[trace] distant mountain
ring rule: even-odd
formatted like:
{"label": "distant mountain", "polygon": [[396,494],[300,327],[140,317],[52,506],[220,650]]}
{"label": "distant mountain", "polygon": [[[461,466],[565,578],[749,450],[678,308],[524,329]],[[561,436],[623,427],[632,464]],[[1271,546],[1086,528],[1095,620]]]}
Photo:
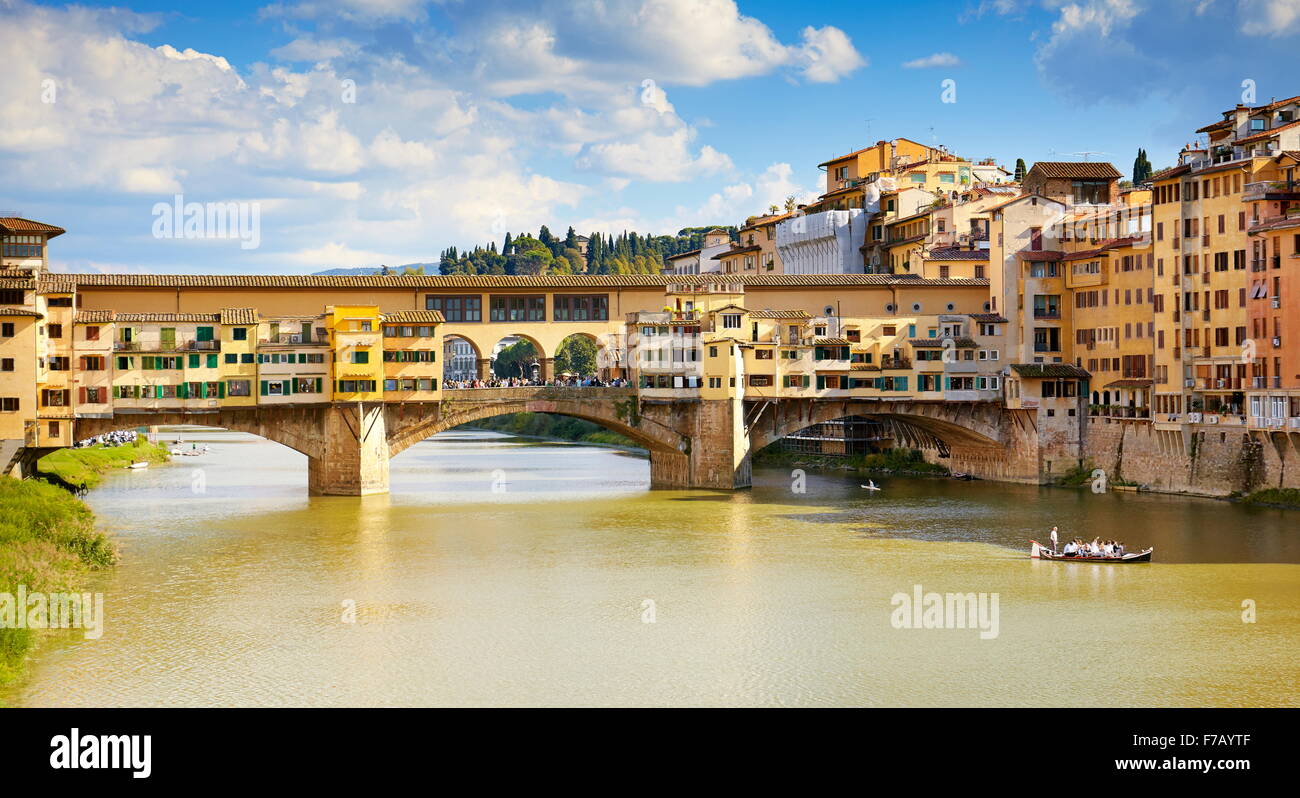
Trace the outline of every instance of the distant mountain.
{"label": "distant mountain", "polygon": [[[325,270],[312,273],[312,276],[353,276],[376,275],[381,273],[381,267],[348,267]],[[390,272],[394,274],[404,274],[409,269],[426,274],[437,274],[437,263],[418,263],[418,262],[389,267]]]}

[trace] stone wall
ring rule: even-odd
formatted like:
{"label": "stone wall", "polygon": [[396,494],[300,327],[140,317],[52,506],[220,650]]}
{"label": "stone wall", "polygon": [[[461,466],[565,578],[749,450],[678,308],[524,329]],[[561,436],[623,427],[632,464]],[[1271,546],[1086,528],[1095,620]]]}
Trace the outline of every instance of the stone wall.
{"label": "stone wall", "polygon": [[1153,423],[1142,420],[1094,418],[1088,420],[1085,452],[1090,465],[1105,470],[1110,481],[1121,480],[1147,486],[1154,490],[1220,496],[1279,487],[1300,488],[1300,433],[1251,431],[1239,426],[1200,425],[1195,427],[1160,429]]}

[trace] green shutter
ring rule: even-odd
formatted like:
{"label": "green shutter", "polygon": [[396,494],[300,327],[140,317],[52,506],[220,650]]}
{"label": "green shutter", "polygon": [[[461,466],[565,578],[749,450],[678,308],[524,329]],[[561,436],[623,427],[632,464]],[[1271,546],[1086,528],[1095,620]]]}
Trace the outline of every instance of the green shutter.
{"label": "green shutter", "polygon": [[260,382],[260,396],[266,396],[269,394],[268,385],[268,381],[264,380]]}
{"label": "green shutter", "polygon": [[314,382],[315,391],[318,393],[322,392],[322,378],[316,378]]}
{"label": "green shutter", "polygon": [[188,368],[200,368],[200,355],[196,354],[190,354],[188,357]]}
{"label": "green shutter", "polygon": [[218,356],[214,354],[207,355],[206,366],[209,368],[217,368],[219,364],[218,363]]}
{"label": "green shutter", "polygon": [[225,399],[225,382],[221,380],[218,384],[218,399]]}
{"label": "green shutter", "polygon": [[951,377],[945,375],[944,380],[944,390],[951,390]]}

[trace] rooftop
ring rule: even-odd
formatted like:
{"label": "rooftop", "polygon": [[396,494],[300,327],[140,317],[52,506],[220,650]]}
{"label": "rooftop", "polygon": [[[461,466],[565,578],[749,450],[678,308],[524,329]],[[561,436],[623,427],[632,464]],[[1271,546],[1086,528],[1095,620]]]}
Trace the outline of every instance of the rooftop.
{"label": "rooftop", "polygon": [[595,275],[359,275],[337,276],[293,275],[97,274],[68,274],[67,278],[81,290],[100,288],[196,288],[371,289],[380,288],[403,289],[510,288],[530,289],[661,288],[671,285],[733,285],[776,288],[916,285],[951,286],[986,286],[987,279],[926,279],[910,274],[855,274],[779,274],[751,275],[721,274],[679,275],[657,274]]}
{"label": "rooftop", "polygon": [[1058,162],[1051,161],[1047,162],[1036,162],[1030,170],[1029,174],[1039,173],[1043,176],[1049,178],[1094,179],[1109,179],[1118,178],[1122,176],[1113,165],[1107,162]]}

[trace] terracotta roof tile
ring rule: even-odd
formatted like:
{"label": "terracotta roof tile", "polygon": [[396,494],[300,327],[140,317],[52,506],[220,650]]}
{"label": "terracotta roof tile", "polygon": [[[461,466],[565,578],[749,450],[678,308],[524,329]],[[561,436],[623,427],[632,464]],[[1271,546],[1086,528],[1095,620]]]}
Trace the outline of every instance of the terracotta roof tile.
{"label": "terracotta roof tile", "polygon": [[974,260],[987,261],[989,257],[989,250],[980,248],[974,249],[965,249],[953,247],[931,250],[927,260]]}
{"label": "terracotta roof tile", "polygon": [[257,324],[259,320],[258,314],[256,308],[223,308],[220,312],[220,323],[224,325],[240,325]]}
{"label": "terracotta roof tile", "polygon": [[6,317],[21,316],[30,316],[38,318],[43,318],[42,314],[32,309],[13,307],[0,307],[0,316]]}
{"label": "terracotta roof tile", "polygon": [[192,322],[199,323],[207,322],[215,323],[220,321],[220,314],[216,313],[119,313],[115,315],[115,322],[163,322],[186,323]]}
{"label": "terracotta roof tile", "polygon": [[396,275],[392,276],[240,275],[138,274],[68,274],[81,291],[90,288],[305,288],[371,289],[380,288],[405,289],[510,288],[588,289],[595,288],[660,288],[672,285],[742,285],[748,287],[829,287],[875,285],[987,286],[987,279],[925,279],[911,274],[805,274],[732,275],[715,273],[698,275],[641,274],[625,275]]}
{"label": "terracotta roof tile", "polygon": [[750,312],[750,318],[783,319],[809,319],[812,317],[807,312],[800,310],[759,310]]}
{"label": "terracotta roof tile", "polygon": [[1091,374],[1086,370],[1070,364],[1013,364],[1009,367],[1022,377],[1037,378],[1058,378],[1063,377],[1090,378]]}
{"label": "terracotta roof tile", "polygon": [[1084,162],[1036,162],[1029,171],[1029,175],[1038,172],[1048,178],[1093,179],[1105,179],[1118,178],[1122,176],[1113,165],[1107,162]]}
{"label": "terracotta roof tile", "polygon": [[34,233],[48,233],[50,238],[63,234],[65,230],[59,227],[19,217],[0,217],[0,231],[11,234]]}
{"label": "terracotta roof tile", "polygon": [[1022,260],[1030,262],[1058,261],[1063,259],[1066,253],[1062,251],[1052,250],[1033,250],[1025,249],[1017,253]]}
{"label": "terracotta roof tile", "polygon": [[38,294],[52,294],[75,293],[76,289],[76,282],[62,277],[49,277],[35,280],[35,289]]}
{"label": "terracotta roof tile", "polygon": [[382,323],[403,323],[436,324],[446,321],[440,311],[432,310],[408,310],[382,314]]}

